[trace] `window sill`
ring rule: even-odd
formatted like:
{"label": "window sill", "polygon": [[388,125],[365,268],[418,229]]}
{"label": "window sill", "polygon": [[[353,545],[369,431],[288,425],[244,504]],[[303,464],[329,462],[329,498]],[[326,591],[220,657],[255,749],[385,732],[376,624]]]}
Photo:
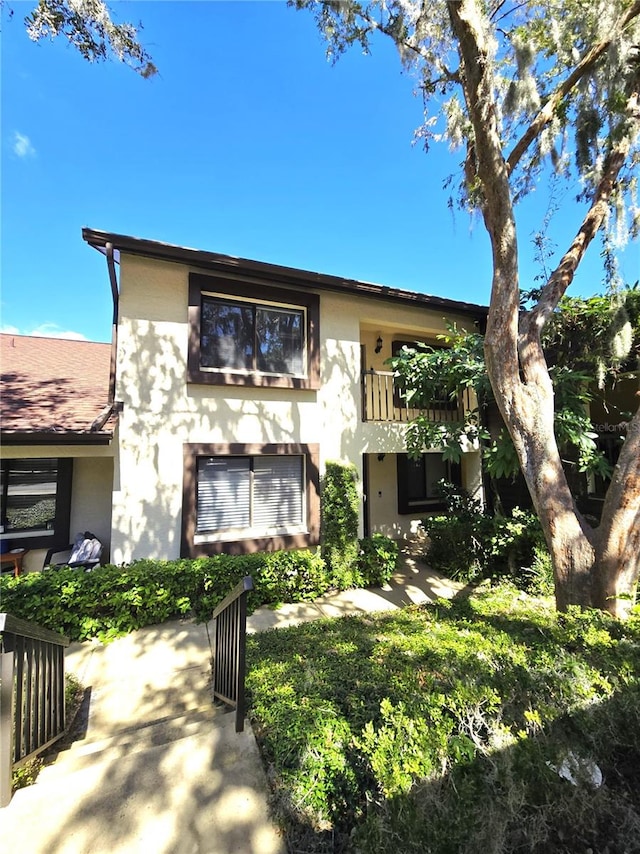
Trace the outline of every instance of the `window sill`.
{"label": "window sill", "polygon": [[230,372],[199,367],[195,369],[189,366],[187,378],[187,382],[192,384],[254,387],[259,388],[263,387],[286,388],[308,390],[318,390],[320,386],[319,379],[299,376],[262,374],[258,372]]}
{"label": "window sill", "polygon": [[194,544],[196,545],[232,542],[243,540],[249,540],[275,538],[304,535],[308,535],[308,529],[303,526],[292,526],[286,527],[263,529],[245,529],[227,530],[220,532],[200,533],[196,533],[194,537]]}

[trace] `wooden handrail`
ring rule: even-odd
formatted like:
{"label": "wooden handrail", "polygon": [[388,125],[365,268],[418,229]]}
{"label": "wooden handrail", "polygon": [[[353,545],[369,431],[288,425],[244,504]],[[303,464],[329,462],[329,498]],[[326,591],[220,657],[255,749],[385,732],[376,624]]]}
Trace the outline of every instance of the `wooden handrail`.
{"label": "wooden handrail", "polygon": [[69,645],[70,641],[68,637],[34,623],[16,617],[7,613],[0,613],[0,634],[9,633],[23,636],[24,637],[60,645],[65,647]]}

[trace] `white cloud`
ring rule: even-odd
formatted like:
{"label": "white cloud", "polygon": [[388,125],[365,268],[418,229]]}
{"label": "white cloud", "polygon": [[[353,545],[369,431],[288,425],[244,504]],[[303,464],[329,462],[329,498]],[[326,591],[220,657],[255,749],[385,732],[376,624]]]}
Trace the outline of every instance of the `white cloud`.
{"label": "white cloud", "polygon": [[30,330],[20,330],[16,327],[8,325],[3,325],[0,329],[1,332],[7,334],[24,335],[36,337],[45,337],[85,341],[89,340],[84,334],[70,330],[63,330],[57,324],[51,323],[44,323]]}
{"label": "white cloud", "polygon": [[14,154],[21,158],[26,158],[35,156],[36,152],[28,136],[17,131],[14,132],[13,147]]}

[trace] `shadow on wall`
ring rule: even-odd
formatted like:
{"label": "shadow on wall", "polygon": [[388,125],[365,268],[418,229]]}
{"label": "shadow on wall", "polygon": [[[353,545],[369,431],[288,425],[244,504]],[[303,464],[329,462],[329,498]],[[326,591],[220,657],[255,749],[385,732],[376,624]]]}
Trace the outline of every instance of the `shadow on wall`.
{"label": "shadow on wall", "polygon": [[321,464],[326,459],[351,459],[360,469],[362,448],[357,447],[355,436],[360,417],[360,393],[359,360],[353,364],[350,349],[332,340],[330,348],[323,344],[322,381],[325,387],[318,392],[260,387],[230,387],[187,384],[187,332],[184,326],[184,347],[177,343],[174,323],[165,335],[161,326],[135,321],[132,335],[121,334],[117,398],[125,402],[119,430],[119,452],[115,459],[112,557],[118,562],[129,562],[140,555],[172,559],[180,554],[183,477],[183,446],[188,443],[319,443]]}

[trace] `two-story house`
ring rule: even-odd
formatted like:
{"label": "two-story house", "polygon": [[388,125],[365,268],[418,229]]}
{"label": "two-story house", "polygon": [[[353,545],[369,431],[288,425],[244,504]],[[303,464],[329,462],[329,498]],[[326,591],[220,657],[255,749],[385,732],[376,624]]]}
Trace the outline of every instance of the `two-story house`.
{"label": "two-story house", "polygon": [[[120,563],[143,557],[170,558],[318,545],[320,536],[320,485],[326,461],[337,460],[355,464],[362,494],[360,533],[382,532],[403,541],[414,536],[419,519],[438,506],[437,482],[444,477],[457,479],[474,495],[483,490],[478,448],[466,447],[459,470],[452,470],[436,450],[413,462],[404,453],[404,428],[411,415],[395,391],[387,360],[403,342],[435,342],[450,321],[470,330],[486,319],[486,307],[408,291],[84,228],[84,241],[103,253],[114,300],[114,337],[107,405],[116,423],[108,446],[113,463],[108,546],[111,562]],[[451,401],[432,401],[434,418],[455,419],[459,412]]]}

